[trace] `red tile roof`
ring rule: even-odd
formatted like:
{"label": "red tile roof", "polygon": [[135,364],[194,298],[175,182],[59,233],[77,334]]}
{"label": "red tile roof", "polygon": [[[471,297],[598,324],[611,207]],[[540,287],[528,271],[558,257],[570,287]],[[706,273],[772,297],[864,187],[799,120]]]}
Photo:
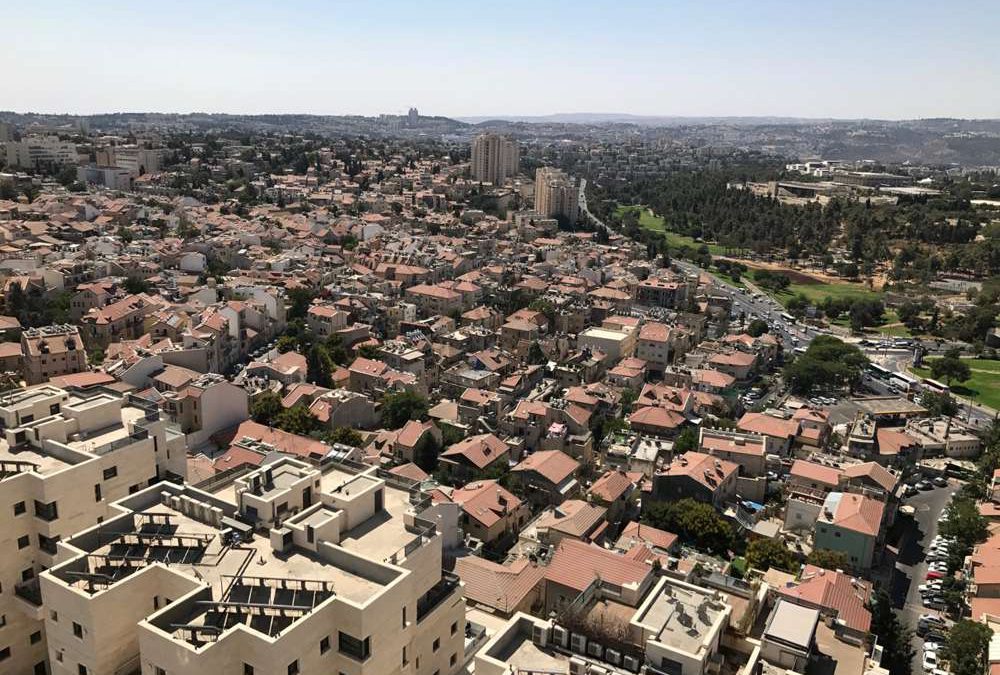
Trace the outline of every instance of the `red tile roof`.
{"label": "red tile roof", "polygon": [[508,447],[504,442],[492,434],[483,434],[469,437],[448,447],[440,456],[445,457],[463,457],[479,469],[485,468],[500,458],[508,455]]}
{"label": "red tile roof", "polygon": [[831,487],[835,487],[839,485],[841,473],[839,469],[812,462],[805,460],[795,460],[790,470],[790,476],[801,478],[810,481],[824,484]]}
{"label": "red tile roof", "polygon": [[580,465],[577,461],[568,455],[558,450],[540,451],[528,456],[513,468],[513,471],[534,471],[553,484],[558,485],[576,472]]}
{"label": "red tile roof", "polygon": [[777,591],[791,600],[835,612],[838,618],[855,631],[868,632],[871,622],[871,613],[864,606],[873,593],[870,583],[856,579],[844,573],[828,570],[811,565],[806,565],[797,584]]}
{"label": "red tile roof", "polygon": [[507,566],[501,565],[476,556],[467,556],[456,559],[455,572],[463,581],[465,598],[473,603],[494,608],[506,614],[513,612],[530,592],[540,584],[545,574],[545,569],[523,558]]}
{"label": "red tile roof", "polygon": [[613,552],[591,544],[569,539],[562,539],[553,555],[544,575],[548,581],[582,592],[596,579],[618,586],[641,584],[652,574],[652,567],[647,563],[630,559],[619,553]]}

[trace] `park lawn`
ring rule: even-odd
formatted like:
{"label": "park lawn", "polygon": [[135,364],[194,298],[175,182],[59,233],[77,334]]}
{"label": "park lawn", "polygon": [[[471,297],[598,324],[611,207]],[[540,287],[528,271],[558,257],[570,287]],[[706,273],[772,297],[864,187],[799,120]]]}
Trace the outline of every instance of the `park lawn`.
{"label": "park lawn", "polygon": [[[995,409],[1000,409],[1000,362],[983,359],[964,359],[973,371],[969,380],[959,384],[954,382],[950,388],[956,396],[973,399],[977,403],[985,405]],[[911,367],[910,370],[921,377],[929,378],[933,377],[929,368],[915,368]]]}
{"label": "park lawn", "polygon": [[[653,214],[647,206],[632,206],[619,204],[616,208],[616,214],[620,216],[629,211],[637,212],[639,217],[639,226],[645,229],[663,233],[668,245],[673,248],[690,247],[696,249],[703,244],[696,241],[691,237],[668,230],[664,218]],[[727,255],[725,248],[716,244],[706,244],[711,255]]]}
{"label": "park lawn", "polygon": [[775,293],[766,289],[761,289],[770,294],[783,305],[787,305],[790,300],[801,293],[813,304],[820,304],[826,297],[841,298],[855,298],[880,299],[882,294],[870,290],[865,285],[858,283],[792,283],[783,291]]}

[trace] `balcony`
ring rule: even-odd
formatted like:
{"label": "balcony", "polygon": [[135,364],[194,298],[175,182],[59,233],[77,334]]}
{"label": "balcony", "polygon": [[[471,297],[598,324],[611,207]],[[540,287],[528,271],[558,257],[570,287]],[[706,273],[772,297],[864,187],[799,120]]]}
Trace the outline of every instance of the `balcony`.
{"label": "balcony", "polygon": [[448,572],[443,572],[441,580],[430,589],[417,603],[417,623],[419,623],[455,593],[460,587],[460,578],[455,574]]}
{"label": "balcony", "polygon": [[40,621],[44,619],[43,602],[40,587],[40,581],[36,578],[16,584],[15,583],[14,594],[20,600],[15,603],[22,612],[29,618],[36,621]]}

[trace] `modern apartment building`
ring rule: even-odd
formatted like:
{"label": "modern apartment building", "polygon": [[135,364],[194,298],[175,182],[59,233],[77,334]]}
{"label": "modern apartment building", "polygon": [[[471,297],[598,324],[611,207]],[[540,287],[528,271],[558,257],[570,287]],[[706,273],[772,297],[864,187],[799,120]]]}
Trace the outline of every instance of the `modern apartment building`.
{"label": "modern apartment building", "polygon": [[536,170],[535,189],[535,211],[543,216],[552,217],[563,217],[572,223],[578,219],[579,213],[579,187],[574,179],[561,170],[551,167],[543,167]]}
{"label": "modern apartment building", "polygon": [[6,142],[6,158],[8,166],[29,169],[74,164],[79,160],[76,145],[70,142],[61,140],[56,136],[29,136],[18,142]]}
{"label": "modern apartment building", "polygon": [[471,153],[471,174],[478,181],[491,183],[495,185],[502,183],[505,178],[517,175],[519,164],[520,151],[517,141],[497,134],[483,134],[473,139]]}
{"label": "modern apartment building", "polygon": [[325,463],[319,466],[282,456],[247,473],[202,489],[164,482],[118,501],[112,518],[63,542],[61,563],[43,573],[41,582],[53,675],[108,675],[140,671],[145,675],[249,674],[274,675],[309,673],[451,675],[465,662],[465,604],[459,579],[442,571],[444,533],[457,529],[458,507],[442,510],[398,478],[376,468]]}
{"label": "modern apartment building", "polygon": [[77,390],[43,386],[6,392],[0,398],[0,533],[0,589],[0,673],[46,673],[45,609],[37,575],[58,560],[57,542],[108,517],[111,503],[171,475],[183,479],[186,473],[185,436],[171,433],[152,404],[105,389]]}

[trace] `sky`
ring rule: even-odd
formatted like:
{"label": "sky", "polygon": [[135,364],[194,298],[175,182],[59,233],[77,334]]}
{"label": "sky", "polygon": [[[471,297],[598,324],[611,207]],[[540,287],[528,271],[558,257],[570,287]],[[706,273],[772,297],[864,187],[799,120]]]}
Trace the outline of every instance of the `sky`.
{"label": "sky", "polygon": [[274,1],[178,0],[147,2],[36,1],[7,3],[2,15],[16,39],[4,41],[4,73],[0,78],[0,110],[87,114],[123,111],[348,114],[404,113],[411,105],[427,116],[536,115],[579,112],[693,116],[776,116],[902,119],[925,117],[1000,117],[1000,0],[836,0],[829,2],[770,0],[546,0],[494,2],[435,0]]}

